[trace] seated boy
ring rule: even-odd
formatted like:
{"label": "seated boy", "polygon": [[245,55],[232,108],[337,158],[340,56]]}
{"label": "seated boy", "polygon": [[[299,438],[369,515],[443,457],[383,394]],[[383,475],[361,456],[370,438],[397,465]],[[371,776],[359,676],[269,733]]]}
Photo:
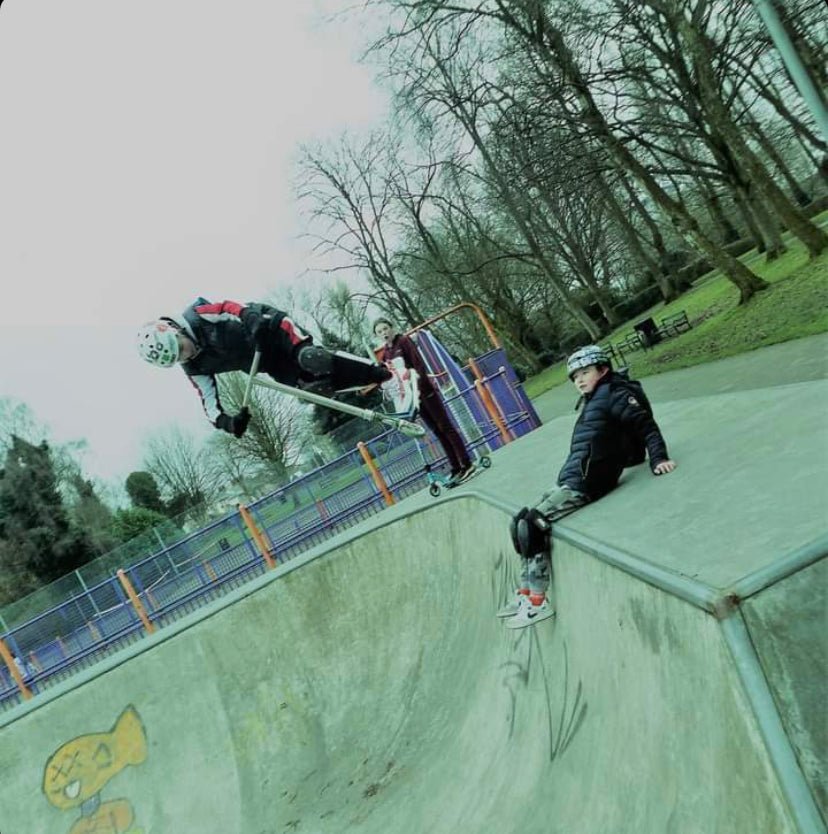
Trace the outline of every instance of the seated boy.
{"label": "seated boy", "polygon": [[642,463],[647,453],[653,475],[667,474],[675,469],[676,463],[669,457],[664,439],[654,419],[652,409],[640,383],[629,379],[624,371],[614,372],[609,358],[600,346],[590,345],[576,351],[567,360],[568,375],[580,393],[583,409],[574,427],[569,454],[558,476],[557,488],[544,494],[533,506],[521,509],[512,520],[510,529],[514,546],[522,560],[521,583],[514,600],[497,612],[498,617],[509,618],[506,622],[507,628],[521,628],[555,614],[546,596],[551,568],[551,523],[604,496],[616,486],[624,468]]}

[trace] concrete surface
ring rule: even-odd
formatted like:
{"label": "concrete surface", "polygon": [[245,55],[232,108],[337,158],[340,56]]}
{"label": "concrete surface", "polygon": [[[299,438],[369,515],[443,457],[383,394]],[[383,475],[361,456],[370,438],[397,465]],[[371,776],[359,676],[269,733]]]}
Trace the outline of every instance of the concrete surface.
{"label": "concrete surface", "polygon": [[[641,378],[652,402],[664,402],[723,393],[771,387],[828,378],[828,332],[763,348],[700,365]],[[566,384],[549,390],[532,401],[543,422],[572,413],[578,396],[570,385]],[[635,378],[635,352],[628,355],[632,374]]]}
{"label": "concrete surface", "polygon": [[91,781],[96,757],[109,764],[120,743],[111,740],[105,752],[77,737],[108,732],[125,709],[132,705],[148,740],[144,761],[118,769],[101,791],[103,801],[127,800],[141,831],[270,833],[289,831],[417,834],[451,832],[662,832],[666,834],[788,832],[796,830],[715,619],[691,605],[583,554],[565,542],[556,549],[557,618],[515,635],[491,615],[512,585],[513,561],[502,515],[472,495],[398,520],[306,563],[165,639],[159,634],[150,647],[2,728],[0,831],[69,832],[80,811],[53,807],[39,791],[46,764],[67,743],[71,752],[49,770],[50,787],[71,786],[74,769]]}
{"label": "concrete surface", "polygon": [[[574,413],[561,417],[493,455],[494,467],[441,501],[419,494],[0,717],[0,830],[1,834],[216,832],[223,834],[388,834],[598,834],[813,834],[826,828],[825,660],[828,445],[825,424],[828,383],[819,380],[656,402],[657,416],[680,468],[657,479],[644,466],[627,472],[618,490],[559,523],[554,555],[555,618],[521,632],[508,632],[492,614],[514,585],[517,564],[507,534],[508,514],[553,482],[567,447]],[[740,645],[724,625],[738,621],[749,636]],[[732,589],[751,586],[744,601]]]}

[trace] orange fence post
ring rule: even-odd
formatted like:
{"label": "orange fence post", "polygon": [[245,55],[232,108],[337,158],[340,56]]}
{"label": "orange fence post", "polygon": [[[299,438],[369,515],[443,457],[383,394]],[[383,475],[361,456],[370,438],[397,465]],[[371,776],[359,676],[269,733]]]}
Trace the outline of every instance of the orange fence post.
{"label": "orange fence post", "polygon": [[28,699],[32,698],[32,693],[25,684],[22,675],[14,659],[4,641],[0,638],[0,654],[17,686],[24,699]]}
{"label": "orange fence post", "polygon": [[486,410],[496,426],[505,444],[511,442],[514,438],[507,427],[498,407],[485,385],[483,376],[474,360],[469,357],[469,365],[475,376],[475,387],[479,394]]}
{"label": "orange fence post", "polygon": [[96,642],[100,642],[102,638],[99,630],[95,624],[90,620],[87,625],[91,634],[93,638]]}
{"label": "orange fence post", "polygon": [[390,506],[394,504],[395,500],[386,483],[370,452],[364,442],[358,441],[357,447],[372,476],[375,483],[378,489],[381,493],[387,505]]}
{"label": "orange fence post", "polygon": [[217,582],[218,578],[216,573],[209,561],[206,561],[202,563],[208,575],[212,582]]}
{"label": "orange fence post", "polygon": [[513,439],[504,423],[490,394],[480,379],[475,379],[475,387],[479,394],[486,410],[496,426],[504,442],[509,443]]}
{"label": "orange fence post", "polygon": [[248,508],[242,504],[238,504],[238,510],[250,534],[258,548],[269,569],[275,568],[276,564],[271,554],[272,546],[263,533],[257,526],[253,517]]}
{"label": "orange fence post", "polygon": [[123,569],[118,569],[116,573],[119,580],[148,634],[152,634],[155,628],[150,620],[142,603]]}

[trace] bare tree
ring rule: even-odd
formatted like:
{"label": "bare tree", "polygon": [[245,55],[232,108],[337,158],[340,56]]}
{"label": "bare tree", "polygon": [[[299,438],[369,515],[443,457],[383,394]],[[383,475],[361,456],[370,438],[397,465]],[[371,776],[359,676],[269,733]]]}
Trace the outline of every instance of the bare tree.
{"label": "bare tree", "polygon": [[766,283],[712,240],[702,229],[698,221],[681,202],[672,197],[618,135],[599,103],[599,98],[575,57],[559,14],[553,19],[549,5],[540,1],[504,0],[470,4],[438,0],[398,1],[396,5],[409,13],[404,26],[393,34],[393,39],[434,37],[432,32],[444,26],[454,32],[460,25],[466,33],[476,25],[499,24],[507,34],[525,49],[560,104],[567,109],[571,118],[578,121],[588,133],[591,140],[598,143],[618,168],[628,172],[681,235],[739,288],[741,301],[746,301],[757,291],[765,287]]}
{"label": "bare tree", "polygon": [[177,425],[155,431],[147,440],[143,463],[143,468],[154,476],[166,498],[182,511],[190,511],[197,519],[201,519],[206,511],[206,506],[215,501],[222,489],[223,474],[205,445],[200,443],[189,433]]}
{"label": "bare tree", "polygon": [[344,136],[335,150],[305,147],[300,164],[298,196],[317,231],[309,235],[316,240],[314,250],[334,261],[334,265],[324,268],[329,274],[347,270],[360,270],[371,284],[378,300],[387,309],[394,310],[400,320],[414,325],[423,319],[421,312],[402,287],[394,246],[396,231],[388,180],[383,174],[389,157],[394,153],[387,136],[375,136],[360,146]]}
{"label": "bare tree", "polygon": [[[292,396],[259,389],[254,386],[251,392],[250,407],[253,416],[246,432],[241,438],[227,438],[232,444],[232,455],[240,461],[265,470],[276,484],[288,477],[301,458],[304,445],[310,433],[308,408],[300,401]],[[231,412],[240,409],[248,377],[240,373],[229,373],[219,377],[221,400]]]}

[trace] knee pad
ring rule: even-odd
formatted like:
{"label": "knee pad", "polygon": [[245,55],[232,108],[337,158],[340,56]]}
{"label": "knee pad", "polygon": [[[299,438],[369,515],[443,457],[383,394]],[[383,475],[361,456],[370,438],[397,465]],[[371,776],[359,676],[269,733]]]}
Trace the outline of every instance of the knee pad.
{"label": "knee pad", "polygon": [[517,521],[516,528],[517,550],[524,558],[530,558],[539,553],[550,550],[551,539],[549,533],[549,525],[540,513],[534,510],[529,510]]}
{"label": "knee pad", "polygon": [[300,347],[296,355],[297,362],[302,372],[312,377],[328,376],[333,372],[334,366],[334,353],[321,346],[312,344]]}
{"label": "knee pad", "polygon": [[525,516],[529,509],[528,507],[524,507],[520,510],[511,518],[509,530],[514,549],[518,554],[522,555],[522,551],[519,537],[518,536],[518,526],[520,522]]}

